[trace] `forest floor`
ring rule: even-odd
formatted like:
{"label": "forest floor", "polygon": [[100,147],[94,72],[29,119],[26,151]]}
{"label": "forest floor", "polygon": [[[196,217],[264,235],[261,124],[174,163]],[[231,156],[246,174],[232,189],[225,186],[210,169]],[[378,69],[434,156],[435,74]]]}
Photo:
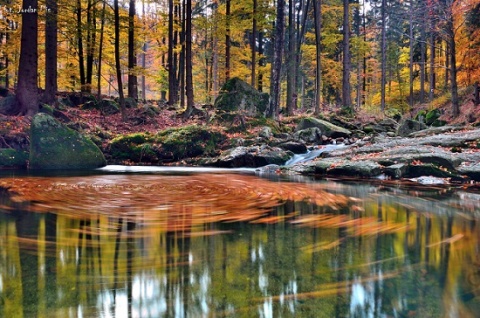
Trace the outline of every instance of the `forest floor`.
{"label": "forest floor", "polygon": [[[146,107],[152,105],[139,103],[138,108],[126,108],[127,121],[123,121],[120,113],[109,115],[105,115],[96,109],[83,109],[80,107],[67,107],[61,110],[64,121],[79,125],[84,133],[88,133],[100,130],[113,137],[120,135],[138,132],[149,132],[154,133],[169,128],[180,127],[194,124],[201,125],[207,124],[209,116],[194,116],[188,119],[183,119],[179,111],[165,107],[161,107],[157,115],[153,116],[147,116]],[[467,101],[460,106],[460,114],[457,118],[452,117],[451,104],[449,103],[440,108],[442,115],[441,119],[450,125],[476,126],[480,125],[480,105],[475,106],[471,100]],[[30,118],[21,116],[7,116],[0,114],[0,148],[4,147],[8,147],[2,137],[7,134],[24,133],[28,133],[30,124]],[[383,115],[373,114],[363,110],[358,110],[352,121],[359,125],[371,123],[382,119]],[[416,105],[412,112],[404,115],[404,117],[412,117],[419,111],[423,109],[428,109],[428,105]],[[294,118],[281,117],[279,122],[283,125],[294,125]],[[330,110],[325,117],[331,115],[336,111]],[[299,112],[295,116],[304,116],[305,112]],[[235,137],[241,137],[243,133],[235,133]],[[252,134],[255,131],[250,131],[244,133]]]}

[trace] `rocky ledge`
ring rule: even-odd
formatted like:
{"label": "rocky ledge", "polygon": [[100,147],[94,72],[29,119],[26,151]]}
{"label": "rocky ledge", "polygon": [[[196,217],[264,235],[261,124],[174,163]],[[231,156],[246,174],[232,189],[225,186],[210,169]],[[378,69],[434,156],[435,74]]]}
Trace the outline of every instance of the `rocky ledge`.
{"label": "rocky ledge", "polygon": [[443,127],[426,129],[412,134],[407,137],[389,137],[385,135],[379,135],[369,139],[361,140],[347,146],[322,152],[319,157],[309,161],[281,167],[281,171],[285,173],[298,173],[308,175],[339,176],[350,176],[368,178],[383,178],[387,179],[416,178],[422,183],[463,182],[467,182],[471,180],[480,181],[480,129],[464,130],[457,131],[458,127]]}

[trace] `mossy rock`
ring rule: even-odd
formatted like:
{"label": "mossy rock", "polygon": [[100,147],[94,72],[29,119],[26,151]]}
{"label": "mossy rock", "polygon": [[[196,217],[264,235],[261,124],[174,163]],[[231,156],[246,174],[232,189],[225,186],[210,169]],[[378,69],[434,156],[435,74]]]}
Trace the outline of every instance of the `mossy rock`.
{"label": "mossy rock", "polygon": [[217,111],[221,113],[224,112],[239,112],[248,116],[264,116],[267,110],[269,99],[269,94],[260,92],[250,85],[238,78],[232,78],[224,84],[215,102],[214,106]]}
{"label": "mossy rock", "polygon": [[158,161],[158,158],[154,152],[152,146],[155,142],[155,137],[148,133],[134,133],[132,134],[124,135],[114,138],[111,142],[109,146],[109,152],[113,159],[122,160],[129,160],[135,162],[139,162],[143,159],[147,159],[144,155],[148,155],[148,161]]}
{"label": "mossy rock", "polygon": [[106,165],[106,161],[100,149],[89,139],[77,132],[63,125],[48,114],[39,113],[33,117],[30,132],[30,149],[29,166],[33,169],[91,169],[101,167]]}
{"label": "mossy rock", "polygon": [[168,129],[163,131],[158,134],[158,140],[161,144],[162,152],[172,155],[174,160],[195,157],[203,155],[214,155],[217,149],[218,145],[226,140],[226,136],[222,133],[208,128],[194,125],[184,127]]}
{"label": "mossy rock", "polygon": [[12,167],[17,168],[21,168],[26,167],[28,158],[29,157],[27,152],[13,149],[0,149],[0,168],[8,168]]}

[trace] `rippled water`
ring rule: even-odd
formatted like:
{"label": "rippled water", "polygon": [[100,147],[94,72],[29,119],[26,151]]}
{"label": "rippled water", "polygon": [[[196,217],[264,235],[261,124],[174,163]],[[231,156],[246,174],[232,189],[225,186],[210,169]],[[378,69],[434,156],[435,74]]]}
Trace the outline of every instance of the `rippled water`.
{"label": "rippled water", "polygon": [[0,179],[0,186],[10,187],[0,193],[0,317],[422,317],[477,317],[480,310],[480,195],[450,188],[407,188],[398,184],[388,186],[330,181],[263,179],[250,174],[214,173],[174,172],[149,174],[123,171],[119,174],[101,174],[85,176],[5,176]]}

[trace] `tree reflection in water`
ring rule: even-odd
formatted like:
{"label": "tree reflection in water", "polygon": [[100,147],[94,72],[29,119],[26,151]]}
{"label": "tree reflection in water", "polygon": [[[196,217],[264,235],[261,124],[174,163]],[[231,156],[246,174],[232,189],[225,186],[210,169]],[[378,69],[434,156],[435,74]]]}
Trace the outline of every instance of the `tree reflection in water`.
{"label": "tree reflection in water", "polygon": [[[45,189],[55,183],[59,193],[74,195],[99,193],[95,198],[100,204],[85,208],[94,201],[87,197],[83,203],[77,197],[62,201],[60,195],[42,196],[40,192],[25,188],[13,197],[4,191],[0,196],[0,317],[197,317],[220,316],[257,317],[335,317],[390,316],[445,317],[450,316],[475,317],[480,308],[480,231],[478,223],[478,196],[435,188],[413,196],[406,188],[380,189],[366,185],[284,183],[258,179],[254,177],[234,176],[237,181],[225,180],[233,176],[195,177],[196,183],[190,183],[191,178],[151,176],[143,179],[143,189],[138,178],[108,179],[108,187],[99,186],[99,177],[93,177],[90,187],[88,177],[40,181]],[[29,184],[26,178],[12,185]]]}

